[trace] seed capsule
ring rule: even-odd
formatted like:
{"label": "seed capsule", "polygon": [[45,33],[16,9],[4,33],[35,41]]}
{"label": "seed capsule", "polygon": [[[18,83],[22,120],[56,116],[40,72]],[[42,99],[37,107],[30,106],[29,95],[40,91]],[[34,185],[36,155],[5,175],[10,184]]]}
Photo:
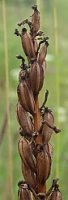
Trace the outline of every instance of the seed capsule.
{"label": "seed capsule", "polygon": [[40,80],[39,91],[40,91],[43,85],[44,81],[44,76],[46,65],[45,60],[41,66],[39,64],[40,68]]}
{"label": "seed capsule", "polygon": [[31,69],[30,67],[29,77],[30,85],[35,96],[36,95],[37,95],[41,89],[43,85],[44,79],[44,70],[42,66],[40,67],[38,63],[39,62],[34,62],[32,65]]}
{"label": "seed capsule", "polygon": [[37,169],[37,173],[38,179],[40,184],[45,184],[45,182],[48,178],[50,174],[51,168],[51,158],[46,148],[46,145],[43,150],[42,148],[41,150],[38,154],[37,157],[37,161],[36,165]]}
{"label": "seed capsule", "polygon": [[42,130],[43,142],[44,143],[46,143],[46,145],[49,141],[52,135],[53,131],[51,128],[49,128],[45,122],[46,120],[52,127],[54,124],[54,117],[52,113],[52,112],[47,111],[46,113],[45,111],[44,118],[44,122]]}
{"label": "seed capsule", "polygon": [[33,130],[33,126],[30,118],[28,113],[24,110],[20,103],[18,101],[17,108],[17,115],[18,121],[23,130],[23,132],[27,134],[28,135],[32,135]]}
{"label": "seed capsule", "polygon": [[38,60],[38,62],[41,66],[45,60],[45,59],[47,52],[48,43],[47,40],[41,49],[39,53]]}
{"label": "seed capsule", "polygon": [[26,166],[28,165],[30,169],[34,172],[36,172],[35,164],[33,154],[32,156],[32,152],[30,144],[23,136],[22,140],[21,138],[18,144],[18,148],[20,156],[22,160]]}
{"label": "seed capsule", "polygon": [[35,53],[36,54],[38,46],[37,40],[33,40],[33,44]]}
{"label": "seed capsule", "polygon": [[40,14],[38,10],[36,5],[34,6],[32,6],[32,8],[34,11],[33,15],[32,16],[32,20],[31,18],[32,25],[31,34],[34,36],[38,31],[40,27]]}
{"label": "seed capsule", "polygon": [[53,179],[51,187],[49,189],[46,194],[46,199],[49,200],[50,200],[51,195],[53,192],[55,187],[58,185],[57,182],[59,179],[57,178],[58,179]]}
{"label": "seed capsule", "polygon": [[38,193],[38,195],[37,195],[39,198],[39,200],[45,200],[46,198],[46,193],[45,193],[41,192],[43,193]]}
{"label": "seed capsule", "polygon": [[30,200],[31,200],[30,191],[29,193],[28,189],[23,188],[22,184],[21,184],[18,192],[18,196],[19,200],[27,200],[25,199]]}
{"label": "seed capsule", "polygon": [[20,126],[19,130],[19,134],[23,137],[24,137],[29,141],[31,141],[32,135],[32,134],[24,132],[24,131]]}
{"label": "seed capsule", "polygon": [[49,143],[47,144],[48,148],[48,151],[51,158],[52,159],[53,152],[53,148],[51,144]]}
{"label": "seed capsule", "polygon": [[54,189],[54,190],[51,195],[49,199],[50,200],[62,200],[62,195],[59,189],[59,186],[57,184],[55,188]]}
{"label": "seed capsule", "polygon": [[52,161],[53,149],[53,148],[51,144],[49,143],[48,142],[45,146],[45,150],[46,150],[48,154]]}
{"label": "seed capsule", "polygon": [[[27,165],[22,162],[22,171],[24,178],[28,185],[29,183],[30,187],[31,185],[33,189],[34,188],[35,191],[36,189],[36,174],[30,169],[28,165]],[[30,158],[30,155],[29,156]]]}
{"label": "seed capsule", "polygon": [[28,71],[24,70],[21,70],[19,73],[19,82],[22,82],[20,81],[24,80],[28,79]]}
{"label": "seed capsule", "polygon": [[33,93],[30,86],[26,80],[24,80],[26,79],[22,80],[19,84],[17,89],[19,100],[21,104],[26,111],[32,113],[30,114],[34,114],[34,109],[35,103],[33,95]]}
{"label": "seed capsule", "polygon": [[25,27],[24,29],[23,27],[21,36],[22,46],[26,55],[29,59],[34,58],[35,58],[35,53],[32,40],[30,35],[27,33],[27,29]]}

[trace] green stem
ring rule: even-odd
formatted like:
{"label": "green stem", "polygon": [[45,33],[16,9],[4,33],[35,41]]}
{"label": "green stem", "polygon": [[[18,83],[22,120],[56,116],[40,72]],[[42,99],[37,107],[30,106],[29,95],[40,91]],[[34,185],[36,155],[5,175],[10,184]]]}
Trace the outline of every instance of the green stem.
{"label": "green stem", "polygon": [[9,92],[9,78],[8,67],[9,69],[8,62],[8,51],[7,36],[7,31],[6,16],[6,4],[5,0],[2,0],[2,6],[3,18],[3,22],[4,38],[4,50],[5,64],[4,62],[5,66],[5,77],[6,93],[6,101],[7,117],[7,129],[8,145],[8,162],[7,167],[8,167],[7,171],[8,169],[9,182],[10,192],[11,200],[13,200],[13,174],[12,170],[13,172],[12,159],[12,136],[10,128],[10,112],[9,108],[10,110],[9,106],[10,107]]}

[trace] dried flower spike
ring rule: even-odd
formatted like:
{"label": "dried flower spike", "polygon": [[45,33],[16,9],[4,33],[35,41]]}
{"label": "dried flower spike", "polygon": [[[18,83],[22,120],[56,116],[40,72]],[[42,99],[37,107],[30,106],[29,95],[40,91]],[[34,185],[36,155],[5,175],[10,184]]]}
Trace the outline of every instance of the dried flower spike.
{"label": "dried flower spike", "polygon": [[[40,13],[38,10],[37,5],[33,5],[35,6],[32,6],[33,12],[31,19],[32,20],[26,19],[17,25],[21,26],[26,25],[22,29],[20,34],[18,30],[19,29],[15,29],[15,35],[20,36],[23,49],[25,54],[27,58],[27,63],[26,65],[25,60],[21,55],[15,56],[22,61],[20,66],[21,70],[19,73],[19,83],[17,89],[18,98],[17,109],[17,117],[20,127],[19,134],[20,132],[21,138],[18,143],[18,146],[19,154],[21,158],[21,166],[22,174],[24,178],[24,181],[20,181],[18,184],[19,188],[18,195],[18,199],[21,200],[31,200],[31,196],[33,200],[62,200],[62,196],[57,183],[58,179],[54,179],[52,184],[50,188],[47,193],[46,183],[50,175],[51,171],[52,158],[53,152],[53,148],[51,144],[49,142],[51,138],[53,132],[58,133],[61,131],[54,124],[54,117],[52,111],[52,110],[45,106],[48,96],[48,90],[46,90],[45,97],[44,101],[41,107],[39,105],[39,94],[41,89],[42,89],[44,81],[44,77],[46,66],[46,58],[48,46],[49,45],[48,41],[49,37],[45,37],[44,33],[40,29]],[[30,29],[30,33],[29,34],[26,28],[27,23]]]}

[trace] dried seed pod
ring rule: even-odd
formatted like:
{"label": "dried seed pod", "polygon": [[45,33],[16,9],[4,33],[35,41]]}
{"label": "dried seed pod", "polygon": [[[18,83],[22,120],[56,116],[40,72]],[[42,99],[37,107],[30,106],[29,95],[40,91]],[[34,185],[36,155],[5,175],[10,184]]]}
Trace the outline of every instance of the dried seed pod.
{"label": "dried seed pod", "polygon": [[19,200],[27,200],[25,199],[30,200],[31,200],[30,191],[28,191],[28,189],[23,188],[23,186],[21,184],[18,192],[18,196]]}
{"label": "dried seed pod", "polygon": [[30,142],[32,138],[32,134],[24,132],[24,131],[20,126],[19,130],[19,134],[23,137],[24,137]]}
{"label": "dried seed pod", "polygon": [[38,10],[36,5],[35,5],[33,6],[32,7],[33,11],[34,10],[33,16],[32,14],[32,20],[31,18],[32,25],[31,34],[34,36],[38,31],[40,27],[40,14]]}
{"label": "dried seed pod", "polygon": [[46,199],[49,200],[51,196],[52,192],[53,194],[54,189],[56,186],[59,179],[57,178],[58,179],[53,179],[51,187],[49,189],[46,194]]}
{"label": "dried seed pod", "polygon": [[34,111],[35,103],[33,95],[33,93],[30,86],[26,80],[24,78],[19,84],[17,89],[19,100],[21,104],[26,111],[31,113],[32,114],[36,113]]}
{"label": "dried seed pod", "polygon": [[47,52],[48,42],[46,41],[44,45],[43,44],[43,48],[42,46],[38,56],[38,61],[39,65],[42,65],[45,60],[45,59]]}
{"label": "dried seed pod", "polygon": [[28,71],[24,70],[21,70],[19,73],[19,81],[20,83],[23,79],[27,79],[28,75]]}
{"label": "dried seed pod", "polygon": [[33,125],[30,118],[28,113],[24,110],[20,103],[21,102],[18,102],[17,107],[17,115],[18,121],[23,130],[23,132],[27,134],[28,135],[32,135],[33,129]]}
{"label": "dried seed pod", "polygon": [[45,150],[48,154],[52,161],[53,149],[53,148],[51,144],[49,143],[43,145],[46,147],[44,148]]}
{"label": "dried seed pod", "polygon": [[48,126],[45,122],[46,120],[52,127],[54,124],[54,117],[52,113],[53,112],[46,111],[43,118],[44,120],[44,123],[42,129],[43,143],[46,143],[46,145],[49,141],[52,135],[53,131],[52,129],[48,127]]}
{"label": "dried seed pod", "polygon": [[38,193],[37,195],[39,198],[39,200],[45,200],[46,198],[46,193],[41,192],[43,193]]}
{"label": "dried seed pod", "polygon": [[23,137],[24,136],[29,142],[31,140],[32,136],[31,134],[24,132],[23,128],[20,127],[19,130],[19,134]]}
{"label": "dried seed pod", "polygon": [[62,200],[62,195],[59,189],[59,185],[57,183],[56,185],[53,192],[52,193],[49,199],[50,200]]}
{"label": "dried seed pod", "polygon": [[48,148],[48,151],[51,158],[52,159],[53,152],[53,148],[51,144],[49,143],[47,144]]}
{"label": "dried seed pod", "polygon": [[35,54],[36,54],[38,48],[38,44],[36,38],[34,41],[33,39],[33,43]]}
{"label": "dried seed pod", "polygon": [[[22,162],[22,171],[24,178],[27,183],[28,185],[29,183],[29,187],[30,186],[36,190],[36,175],[29,167],[29,165],[27,165]],[[30,158],[30,155],[29,156]]]}
{"label": "dried seed pod", "polygon": [[40,74],[40,79],[39,92],[43,86],[44,80],[44,75],[46,66],[45,62],[45,60],[41,66],[39,64],[40,68],[40,72],[41,76]]}
{"label": "dried seed pod", "polygon": [[27,29],[25,28],[23,28],[22,31],[21,36],[22,46],[26,55],[29,59],[34,58],[35,58],[35,53],[32,40],[30,35],[27,33]]}
{"label": "dried seed pod", "polygon": [[44,79],[44,70],[42,66],[40,67],[37,61],[33,63],[31,69],[30,67],[29,77],[30,85],[35,96],[36,95],[37,95],[41,89],[43,85]]}
{"label": "dried seed pod", "polygon": [[50,174],[51,168],[51,158],[47,150],[46,146],[45,145],[43,149],[43,146],[41,146],[41,150],[37,155],[36,168],[37,166],[37,174],[39,182],[39,183],[44,185],[46,180],[47,180]]}
{"label": "dried seed pod", "polygon": [[29,140],[26,140],[23,136],[22,140],[21,138],[18,144],[18,148],[20,156],[22,160],[26,166],[28,165],[30,169],[32,169],[33,172],[36,172],[36,170],[34,158],[32,154],[32,152],[30,144],[28,141]]}

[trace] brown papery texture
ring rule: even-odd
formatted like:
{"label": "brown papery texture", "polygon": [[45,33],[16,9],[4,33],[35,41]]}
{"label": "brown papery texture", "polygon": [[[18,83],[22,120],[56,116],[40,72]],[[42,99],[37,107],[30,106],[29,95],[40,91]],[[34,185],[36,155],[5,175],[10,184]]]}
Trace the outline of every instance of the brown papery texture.
{"label": "brown papery texture", "polygon": [[[19,128],[20,139],[18,143],[18,149],[21,160],[22,180],[23,181],[19,181],[18,186],[19,186],[18,197],[19,200],[31,200],[32,196],[34,200],[62,200],[62,196],[57,183],[58,179],[54,179],[50,188],[47,192],[47,189],[46,184],[51,172],[52,159],[53,153],[53,148],[50,142],[54,130],[55,133],[59,133],[61,131],[54,124],[54,116],[51,109],[47,107],[46,108],[46,104],[48,96],[48,90],[46,89],[45,97],[44,101],[41,106],[40,108],[39,103],[39,94],[43,86],[44,82],[44,77],[46,77],[46,58],[49,42],[48,44],[48,39],[50,39],[46,36],[44,37],[43,31],[40,31],[40,13],[36,5],[31,6],[33,10],[32,17],[29,19],[24,19],[22,22],[18,23],[18,26],[22,26],[21,30],[21,34],[18,29],[15,29],[15,34],[21,38],[21,45],[24,52],[27,60],[27,64],[26,65],[25,60],[22,55],[16,55],[17,59],[21,60],[19,76],[19,82],[17,88],[18,101],[17,106],[17,119],[20,127]],[[26,23],[29,27],[28,32],[26,28],[26,27]]]}

